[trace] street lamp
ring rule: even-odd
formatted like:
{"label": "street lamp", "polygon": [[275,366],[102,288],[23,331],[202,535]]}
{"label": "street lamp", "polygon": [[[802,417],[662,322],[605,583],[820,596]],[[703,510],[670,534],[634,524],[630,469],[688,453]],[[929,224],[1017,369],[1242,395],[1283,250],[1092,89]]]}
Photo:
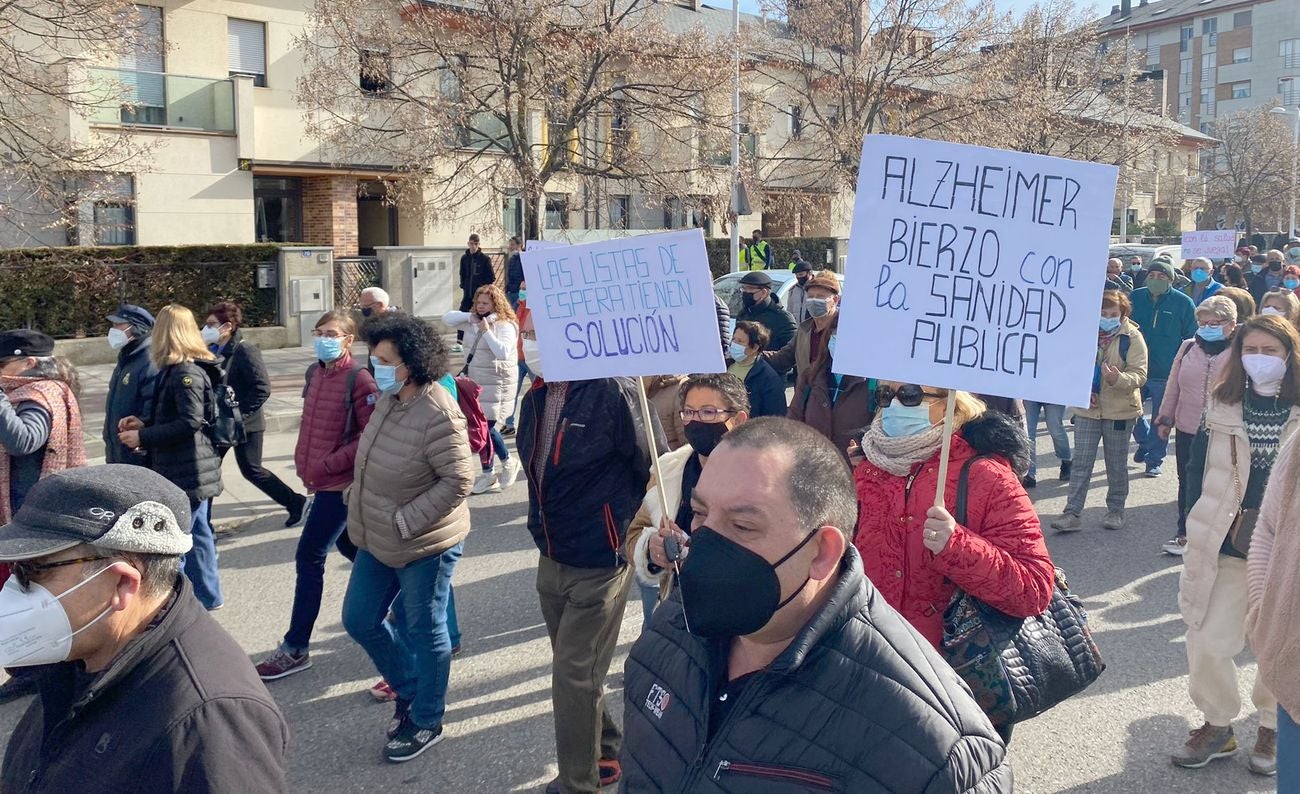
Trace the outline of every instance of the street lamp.
{"label": "street lamp", "polygon": [[[1297,184],[1297,158],[1300,153],[1300,107],[1296,107],[1293,125],[1294,132],[1293,140],[1290,191],[1291,195],[1290,218],[1290,226],[1287,233],[1288,238],[1295,236],[1297,227],[1297,192],[1300,188]],[[1273,107],[1270,112],[1276,114],[1291,116],[1292,110],[1282,107]]]}

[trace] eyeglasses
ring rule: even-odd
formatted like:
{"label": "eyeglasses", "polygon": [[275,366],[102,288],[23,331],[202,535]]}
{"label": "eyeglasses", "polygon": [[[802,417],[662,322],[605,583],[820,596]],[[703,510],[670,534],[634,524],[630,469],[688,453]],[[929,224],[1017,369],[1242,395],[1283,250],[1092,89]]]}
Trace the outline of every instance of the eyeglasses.
{"label": "eyeglasses", "polygon": [[35,563],[27,561],[17,561],[9,563],[11,573],[22,587],[26,591],[31,582],[48,572],[56,568],[110,558],[106,556],[88,556],[47,563]]}
{"label": "eyeglasses", "polygon": [[706,407],[698,410],[688,409],[682,409],[679,414],[683,422],[700,421],[707,423],[713,423],[724,421],[730,415],[739,412],[734,409],[723,409],[711,407]]}
{"label": "eyeglasses", "polygon": [[341,334],[334,331],[322,332],[318,329],[314,329],[310,334],[314,337],[320,337],[332,339],[338,339],[345,338],[348,334]]}
{"label": "eyeglasses", "polygon": [[914,384],[904,384],[897,388],[883,385],[877,387],[875,394],[877,406],[883,406],[890,404],[896,397],[904,407],[915,407],[921,404],[924,398],[941,398],[945,396],[924,391],[921,386]]}

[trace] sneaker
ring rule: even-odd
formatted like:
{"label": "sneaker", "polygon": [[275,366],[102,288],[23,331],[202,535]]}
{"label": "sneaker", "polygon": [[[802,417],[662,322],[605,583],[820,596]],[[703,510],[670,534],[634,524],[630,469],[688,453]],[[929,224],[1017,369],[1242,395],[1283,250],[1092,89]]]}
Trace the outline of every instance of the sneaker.
{"label": "sneaker", "polygon": [[391,702],[397,699],[397,695],[385,679],[380,679],[376,684],[369,688],[368,692],[377,702]]}
{"label": "sneaker", "polygon": [[1276,730],[1262,727],[1258,730],[1255,745],[1250,754],[1248,765],[1250,771],[1255,774],[1267,776],[1274,776],[1277,772],[1276,750],[1277,736]]}
{"label": "sneaker", "polygon": [[1185,553],[1187,540],[1185,536],[1176,536],[1163,544],[1161,548],[1165,554],[1177,556],[1183,556]]}
{"label": "sneaker", "polygon": [[277,680],[308,669],[313,665],[307,652],[296,655],[282,648],[255,666],[256,670],[261,680],[266,681]]}
{"label": "sneaker", "polygon": [[454,657],[460,654],[462,650],[461,644],[457,643],[452,646],[450,653]]}
{"label": "sneaker", "polygon": [[1022,481],[1022,485],[1027,489],[1031,489],[1036,487],[1037,483],[1036,477],[1033,475],[1026,475]]}
{"label": "sneaker", "polygon": [[1058,476],[1058,480],[1063,481],[1069,481],[1072,474],[1072,461],[1061,461],[1060,470]]}
{"label": "sneaker", "polygon": [[399,697],[395,702],[395,708],[394,713],[386,729],[386,737],[391,740],[398,735],[409,720],[412,703]]}
{"label": "sneaker", "polygon": [[1055,529],[1062,532],[1068,532],[1079,531],[1081,527],[1080,517],[1068,513],[1064,513],[1050,523],[1051,528]]}
{"label": "sneaker", "polygon": [[385,756],[391,762],[398,763],[412,760],[429,748],[440,742],[443,737],[443,730],[441,724],[431,728],[423,728],[408,719],[403,730],[389,740],[385,746]]}
{"label": "sneaker", "polygon": [[1145,472],[1145,477],[1153,479],[1158,478],[1162,475],[1162,470],[1160,464],[1155,466],[1148,466]]}
{"label": "sneaker", "polygon": [[288,517],[284,525],[286,527],[293,527],[299,524],[303,519],[308,499],[304,496],[295,494],[295,498],[288,509]]}
{"label": "sneaker", "polygon": [[1206,766],[1209,762],[1218,758],[1230,757],[1236,753],[1237,745],[1231,726],[1219,727],[1211,725],[1207,722],[1197,729],[1190,732],[1190,738],[1180,752],[1171,755],[1172,763],[1182,768],[1197,769]]}
{"label": "sneaker", "polygon": [[507,425],[501,429],[501,433],[503,437],[509,437],[515,435],[517,429],[512,425]]}
{"label": "sneaker", "polygon": [[459,342],[452,345],[451,352],[454,353],[463,353],[463,345]]}
{"label": "sneaker", "polygon": [[1108,511],[1102,522],[1102,527],[1109,530],[1118,530],[1123,528],[1125,523],[1124,513],[1121,511],[1113,511]]}
{"label": "sneaker", "polygon": [[472,488],[471,494],[481,494],[493,491],[500,491],[500,486],[497,480],[497,476],[495,470],[488,470],[482,472],[476,479]]}
{"label": "sneaker", "polygon": [[502,470],[498,482],[502,489],[508,488],[515,483],[519,475],[521,469],[516,458],[512,457],[505,460],[502,464]]}
{"label": "sneaker", "polygon": [[621,764],[617,759],[601,758],[598,762],[599,784],[602,787],[612,786],[618,783],[621,779]]}
{"label": "sneaker", "polygon": [[1140,464],[1145,462],[1146,453],[1139,447],[1135,452],[1133,458],[1134,463],[1138,463]]}

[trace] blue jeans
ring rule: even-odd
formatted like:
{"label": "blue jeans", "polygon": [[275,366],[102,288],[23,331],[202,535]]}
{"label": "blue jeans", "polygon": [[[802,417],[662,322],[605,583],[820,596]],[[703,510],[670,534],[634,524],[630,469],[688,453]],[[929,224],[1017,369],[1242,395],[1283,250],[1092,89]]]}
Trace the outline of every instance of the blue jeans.
{"label": "blue jeans", "polygon": [[[411,717],[419,727],[432,728],[441,724],[445,711],[451,661],[451,644],[448,631],[447,613],[452,574],[462,552],[462,544],[457,544],[444,552],[413,562],[402,568],[389,568],[363,549],[358,552],[343,604],[343,623],[346,631],[368,654],[378,670],[401,699],[412,701]],[[402,631],[396,631],[385,619],[400,591]]]}
{"label": "blue jeans", "polygon": [[184,556],[183,569],[186,576],[190,579],[196,596],[202,605],[208,610],[223,605],[224,601],[218,571],[218,555],[215,545],[215,537],[211,522],[211,499],[195,504],[191,499],[192,515],[191,531],[193,543],[192,549]]}
{"label": "blue jeans", "polygon": [[1277,789],[1278,794],[1293,794],[1300,791],[1300,724],[1279,704],[1278,709],[1278,728],[1276,757],[1278,766]]}
{"label": "blue jeans", "polygon": [[[454,586],[449,586],[448,593],[446,622],[450,642],[452,649],[461,645],[461,635],[456,610],[454,592]],[[399,635],[405,635],[405,612],[402,599],[398,597],[394,600],[391,610],[394,621],[390,624]]]}
{"label": "blue jeans", "polygon": [[483,471],[491,471],[495,467],[492,459],[493,451],[503,462],[509,459],[509,452],[503,436],[494,421],[488,421],[489,433],[489,443],[480,451],[480,455]]}
{"label": "blue jeans", "polygon": [[1052,440],[1055,454],[1060,462],[1072,461],[1072,452],[1069,433],[1064,424],[1065,406],[1024,400],[1023,403],[1026,415],[1026,421],[1030,445],[1030,461],[1028,475],[1036,478],[1037,470],[1036,459],[1037,455],[1035,441],[1041,412],[1045,417],[1048,431]]}
{"label": "blue jeans", "polygon": [[1139,417],[1133,431],[1133,438],[1142,452],[1148,470],[1162,465],[1167,453],[1167,440],[1162,440],[1155,431],[1154,420],[1159,414],[1167,381],[1162,379],[1149,379],[1142,391],[1143,397],[1149,397],[1151,405],[1150,418],[1144,415]]}
{"label": "blue jeans", "polygon": [[281,647],[297,656],[308,650],[315,621],[318,617],[323,592],[325,564],[329,549],[334,545],[348,560],[355,560],[357,550],[346,534],[347,506],[340,491],[321,491],[316,493],[295,553],[296,579],[289,629]]}
{"label": "blue jeans", "polygon": [[659,586],[651,586],[643,584],[640,580],[637,580],[637,584],[643,609],[643,619],[642,630],[646,629],[649,625],[654,611],[658,602],[660,591]]}
{"label": "blue jeans", "polygon": [[515,401],[512,407],[512,412],[505,422],[506,427],[514,427],[516,418],[518,401],[522,393],[522,387],[526,376],[531,374],[526,365],[523,361],[518,361],[518,377]]}

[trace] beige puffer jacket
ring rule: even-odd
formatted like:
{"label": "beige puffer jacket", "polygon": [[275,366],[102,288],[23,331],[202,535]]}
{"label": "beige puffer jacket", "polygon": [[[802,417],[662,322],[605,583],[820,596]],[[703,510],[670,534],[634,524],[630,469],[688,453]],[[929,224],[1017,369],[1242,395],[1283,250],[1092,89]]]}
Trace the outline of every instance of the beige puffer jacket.
{"label": "beige puffer jacket", "polygon": [[[1122,322],[1119,332],[1109,343],[1104,354],[1104,360],[1121,370],[1117,382],[1113,385],[1102,382],[1100,395],[1094,404],[1086,408],[1078,407],[1073,409],[1075,415],[1101,420],[1133,420],[1143,413],[1141,390],[1147,381],[1148,349],[1137,325],[1126,317]],[[1120,339],[1123,335],[1129,337],[1127,357],[1121,355]]]}
{"label": "beige puffer jacket", "polygon": [[348,494],[348,533],[351,540],[386,566],[397,568],[442,552],[462,541],[470,529],[470,518],[466,500],[472,487],[473,463],[467,435],[466,420],[453,396],[442,386],[433,382],[403,403],[394,395],[382,395],[361,437],[354,469],[354,482]]}

